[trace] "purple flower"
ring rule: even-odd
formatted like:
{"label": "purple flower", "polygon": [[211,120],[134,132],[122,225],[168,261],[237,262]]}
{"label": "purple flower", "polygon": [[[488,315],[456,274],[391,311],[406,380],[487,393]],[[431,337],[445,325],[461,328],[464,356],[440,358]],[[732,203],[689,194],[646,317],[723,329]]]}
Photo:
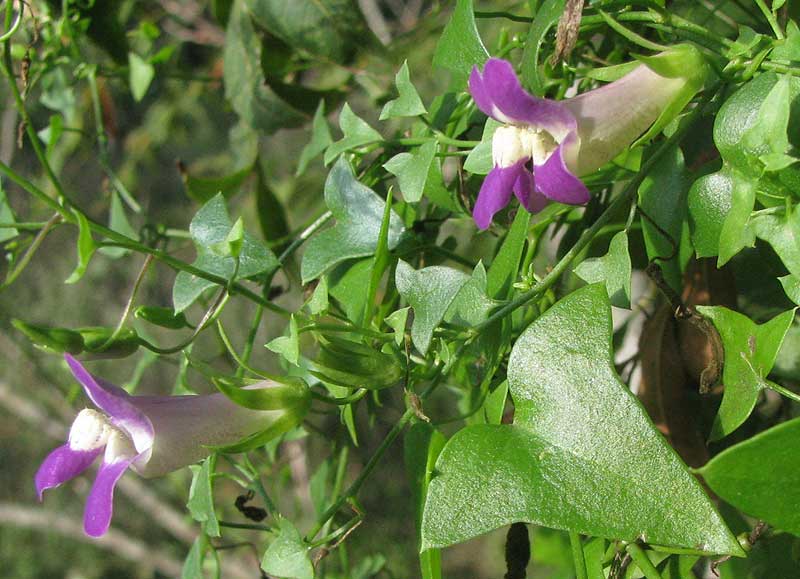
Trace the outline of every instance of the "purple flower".
{"label": "purple flower", "polygon": [[529,212],[538,212],[550,200],[570,204],[584,204],[590,199],[589,191],[578,177],[592,172],[618,155],[657,121],[660,129],[669,119],[664,116],[677,114],[701,86],[705,77],[706,66],[696,49],[684,45],[647,59],[623,77],[607,85],[572,98],[557,102],[532,96],[522,88],[509,61],[493,58],[487,61],[481,73],[476,66],[469,77],[469,89],[479,110],[505,125],[496,129],[492,142],[493,168],[483,182],[473,212],[476,224],[482,229],[488,228],[494,215],[509,203],[512,191]]}
{"label": "purple flower", "polygon": [[[302,419],[306,408],[293,410],[251,410],[235,404],[222,394],[190,396],[132,396],[120,388],[92,375],[73,357],[65,355],[66,361],[87,395],[98,410],[84,409],[78,414],[71,427],[67,443],[57,448],[46,457],[35,476],[35,485],[40,501],[44,490],[58,486],[83,472],[101,455],[102,461],[87,499],[84,516],[84,528],[87,535],[95,537],[103,535],[108,529],[112,515],[114,487],[128,467],[144,477],[159,476],[196,462],[211,453],[209,447],[226,446],[273,426],[282,426],[276,435],[294,426]],[[277,382],[266,381],[247,387],[252,389],[278,387]]]}

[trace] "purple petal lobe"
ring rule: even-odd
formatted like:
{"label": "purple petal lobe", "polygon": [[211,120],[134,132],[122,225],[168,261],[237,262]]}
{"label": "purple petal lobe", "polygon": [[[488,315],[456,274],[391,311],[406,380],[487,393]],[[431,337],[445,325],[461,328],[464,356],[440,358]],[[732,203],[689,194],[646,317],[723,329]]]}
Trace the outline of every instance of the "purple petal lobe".
{"label": "purple petal lobe", "polygon": [[482,112],[488,116],[492,116],[493,110],[492,101],[484,87],[483,78],[477,66],[474,66],[472,70],[468,81],[469,91],[473,98],[477,106]]}
{"label": "purple petal lobe", "polygon": [[487,229],[491,223],[493,216],[509,203],[513,188],[521,173],[525,172],[525,159],[513,165],[506,168],[495,167],[485,178],[478,195],[473,211],[473,218],[480,229]]}
{"label": "purple petal lobe", "polygon": [[542,210],[549,200],[536,190],[534,175],[527,170],[523,170],[520,174],[513,187],[513,191],[522,206],[530,213],[536,213]]}
{"label": "purple petal lobe", "polygon": [[103,452],[103,448],[84,451],[70,449],[68,443],[52,451],[45,459],[35,475],[35,486],[40,501],[44,490],[55,487],[75,477],[88,468],[97,456]]}
{"label": "purple petal lobe", "polygon": [[130,402],[130,396],[121,389],[101,380],[96,379],[74,358],[66,353],[65,358],[76,379],[81,383],[87,395],[97,407],[105,413],[116,426],[126,431],[133,441],[138,452],[142,452],[152,447],[154,434],[152,425],[147,417]]}
{"label": "purple petal lobe", "polygon": [[491,102],[491,109],[488,114],[500,122],[520,124],[527,124],[545,129],[558,141],[564,139],[566,135],[577,130],[577,124],[574,116],[563,104],[545,99],[536,98],[523,89],[510,63],[501,59],[491,59],[485,64],[480,85],[480,103],[477,97],[475,102],[485,113],[484,106]]}
{"label": "purple petal lobe", "polygon": [[113,511],[113,496],[116,483],[132,462],[133,458],[127,459],[122,459],[112,463],[103,462],[99,469],[95,480],[87,499],[84,515],[84,529],[86,534],[92,537],[99,537],[106,533],[109,527]]}
{"label": "purple petal lobe", "polygon": [[590,195],[588,190],[581,180],[569,171],[563,157],[566,142],[561,144],[543,164],[534,166],[535,188],[549,199],[566,204],[578,205],[588,203]]}

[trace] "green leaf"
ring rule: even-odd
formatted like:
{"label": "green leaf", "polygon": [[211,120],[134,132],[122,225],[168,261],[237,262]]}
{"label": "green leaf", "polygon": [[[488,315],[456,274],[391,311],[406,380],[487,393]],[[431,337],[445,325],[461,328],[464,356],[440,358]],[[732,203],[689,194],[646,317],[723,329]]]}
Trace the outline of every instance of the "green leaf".
{"label": "green leaf", "polygon": [[719,244],[719,255],[716,267],[720,268],[745,247],[752,247],[755,242],[755,237],[749,223],[751,214],[754,208],[756,187],[754,182],[742,177],[738,172],[733,171],[733,186],[731,192],[731,206],[726,215],[720,231]]}
{"label": "green leaf", "polygon": [[778,280],[781,284],[787,296],[793,303],[800,305],[800,277],[793,275],[786,275],[788,276],[779,277]]}
{"label": "green leaf", "polygon": [[325,116],[325,104],[324,100],[320,100],[314,115],[312,126],[312,134],[311,141],[307,143],[301,152],[295,176],[303,174],[311,160],[324,152],[333,141],[328,123]]}
{"label": "green leaf", "polygon": [[415,312],[411,330],[411,338],[415,346],[423,355],[427,353],[435,328],[439,325],[461,289],[471,278],[468,274],[452,268],[443,266],[434,266],[416,270],[404,261],[400,260],[396,269],[395,282],[399,293],[411,306]]}
{"label": "green leaf", "polygon": [[395,83],[399,94],[398,98],[390,101],[385,104],[381,112],[379,119],[384,120],[391,118],[402,117],[412,117],[422,115],[428,113],[414,86],[410,80],[410,75],[406,59],[395,77]]}
{"label": "green leaf", "polygon": [[269,545],[261,562],[261,569],[268,574],[283,579],[314,579],[314,569],[308,554],[309,548],[294,525],[287,519],[279,517],[277,522],[279,529],[278,534]]}
{"label": "green leaf", "polygon": [[299,339],[297,322],[293,314],[289,324],[289,335],[276,338],[266,344],[266,348],[283,356],[287,361],[298,367],[300,354],[299,347]]}
{"label": "green leaf", "polygon": [[[206,272],[229,280],[236,270],[236,257],[215,254],[212,248],[229,243],[236,245],[235,239],[238,235],[230,219],[222,194],[217,194],[200,209],[190,223],[190,232],[197,250],[197,257],[193,266]],[[279,265],[278,260],[262,241],[243,231],[238,259],[239,263],[237,279],[243,279],[274,271]],[[176,313],[182,312],[190,305],[207,289],[214,286],[214,282],[180,271],[176,277],[173,289],[173,303]],[[227,241],[230,235],[232,241]]]}
{"label": "green leaf", "polygon": [[306,305],[307,305],[311,314],[314,315],[320,314],[326,311],[329,306],[327,276],[322,276],[319,281]]}
{"label": "green leaf", "polygon": [[97,248],[97,246],[92,237],[89,223],[86,217],[79,210],[74,210],[73,213],[76,217],[78,222],[79,230],[77,245],[78,262],[74,270],[64,283],[69,284],[77,283],[83,276],[93,255]]}
{"label": "green leaf", "polygon": [[187,507],[193,519],[200,522],[204,533],[211,537],[220,537],[220,532],[214,506],[213,493],[213,475],[215,471],[216,455],[211,455],[203,461],[201,465],[190,465],[193,476],[189,492]]}
{"label": "green leaf", "polygon": [[499,304],[487,296],[487,274],[482,262],[478,262],[470,278],[461,288],[445,314],[445,321],[459,325],[470,327],[477,325],[485,320],[490,311]]}
{"label": "green leaf", "polygon": [[235,259],[240,256],[243,241],[244,229],[242,218],[240,216],[233,225],[224,240],[211,244],[209,247],[210,252],[219,257],[231,257]]}
{"label": "green leaf", "polygon": [[139,306],[134,311],[134,316],[139,319],[142,319],[152,324],[171,329],[180,329],[190,327],[189,323],[183,313],[175,313],[172,308],[149,306]]}
{"label": "green leaf", "polygon": [[795,418],[756,435],[745,441],[728,448],[716,456],[707,464],[698,470],[713,491],[724,500],[750,516],[763,520],[779,529],[800,535],[800,510],[796,509],[800,501],[800,418]]}
{"label": "green leaf", "polygon": [[[307,117],[278,96],[269,85],[261,67],[262,49],[261,39],[254,28],[250,15],[245,9],[243,0],[237,0],[234,4],[228,22],[224,47],[224,76],[225,94],[235,111],[241,119],[253,128],[266,134],[271,134],[283,127],[295,127],[304,123]],[[281,3],[287,6],[293,6],[298,3],[287,4]]]}
{"label": "green leaf", "polygon": [[[336,265],[348,259],[369,256],[375,252],[378,243],[385,202],[370,189],[357,181],[348,162],[344,159],[340,159],[331,170],[325,184],[325,201],[336,220],[336,225],[319,233],[308,242],[301,264],[301,276],[304,284],[318,277]],[[404,230],[400,218],[392,211],[390,222],[388,242],[389,249],[395,249]]]}
{"label": "green leaf", "polygon": [[690,189],[687,200],[688,201],[689,219],[692,241],[698,257],[710,257],[719,255],[720,237],[724,221],[732,205],[734,182],[734,170],[729,166],[725,166],[721,171],[702,177],[694,182]]}
{"label": "green leaf", "polygon": [[181,575],[181,579],[204,579],[203,566],[206,554],[210,547],[208,537],[202,532],[194,541],[182,567]]}
{"label": "green leaf", "polygon": [[[13,211],[7,199],[6,194],[2,186],[2,182],[0,179],[0,223],[7,224],[16,223]],[[12,227],[0,227],[0,242],[3,242],[18,236],[18,230]]]}
{"label": "green leaf", "polygon": [[342,263],[333,269],[330,274],[330,296],[335,299],[345,312],[347,319],[359,325],[363,318],[367,300],[367,295],[371,278],[373,259],[367,258],[361,260]]}
{"label": "green leaf", "polygon": [[365,121],[356,115],[350,108],[348,103],[345,103],[339,117],[339,121],[340,127],[343,133],[343,138],[329,145],[324,154],[324,163],[327,165],[342,153],[369,144],[383,141],[383,137]]}
{"label": "green leaf", "polygon": [[[777,60],[800,61],[800,30],[797,24],[794,20],[788,20],[786,27],[786,38],[782,41],[775,42],[775,47],[770,54],[770,60]],[[773,7],[778,4],[778,0],[773,1]]]}
{"label": "green leaf", "polygon": [[512,295],[513,285],[519,274],[520,262],[527,240],[528,229],[531,221],[531,214],[526,211],[518,211],[506,237],[487,271],[487,293],[491,298],[501,300],[507,299]]}
{"label": "green leaf", "polygon": [[423,195],[437,147],[436,140],[431,140],[418,148],[414,154],[405,152],[397,154],[383,165],[386,170],[398,178],[399,187],[405,201],[411,203],[419,202]]}
{"label": "green leaf", "polygon": [[612,330],[610,306],[605,288],[598,283],[576,291],[559,301],[526,329],[515,344],[509,360],[508,383],[516,407],[514,425],[475,425],[460,430],[447,444],[438,458],[423,515],[422,548],[438,548],[460,542],[515,521],[522,521],[593,536],[692,549],[710,553],[744,554],[702,489],[650,421],[637,399],[614,371],[611,348]]}
{"label": "green leaf", "polygon": [[267,30],[293,48],[322,58],[322,62],[331,60],[338,63],[348,63],[359,49],[369,44],[371,37],[355,0],[294,0],[290,3],[283,0],[247,0],[247,5],[257,22]]}
{"label": "green leaf", "polygon": [[764,162],[764,155],[775,154],[782,155],[788,150],[789,144],[787,131],[790,112],[791,98],[790,77],[784,74],[777,81],[763,101],[754,124],[742,134],[742,143],[748,154],[756,156]]}
{"label": "green leaf", "polygon": [[[678,256],[683,224],[686,218],[686,208],[688,187],[687,174],[681,149],[675,146],[658,161],[645,178],[638,190],[640,209],[650,217],[641,219],[644,240],[648,258],[652,260],[657,257],[662,258],[661,266],[665,279],[674,290],[680,292],[682,285],[682,274]],[[668,255],[673,258],[663,262]],[[665,237],[664,231],[670,238]]]}
{"label": "green leaf", "polygon": [[[417,531],[417,544],[421,539],[421,526],[423,509],[429,483],[434,471],[435,462],[446,442],[445,436],[427,423],[420,422],[413,425],[405,434],[404,445],[404,454],[405,470],[409,479],[413,504],[415,512],[415,524]],[[419,556],[421,571],[423,579],[441,579],[441,555],[439,549],[431,549],[421,552]]]}
{"label": "green leaf", "polygon": [[451,74],[451,86],[458,87],[460,91],[465,88],[468,76],[475,65],[481,67],[488,60],[489,55],[481,39],[476,25],[472,0],[457,0],[456,7],[437,44],[433,59],[433,67],[447,69]]}
{"label": "green leaf", "polygon": [[770,372],[784,338],[794,318],[794,310],[790,310],[779,315],[764,324],[758,325],[745,316],[721,306],[697,306],[698,310],[702,315],[711,319],[721,338],[724,351],[724,360],[722,381],[725,387],[722,401],[713,425],[710,440],[715,441],[725,437],[738,428],[748,417],[755,406],[759,394],[764,387],[764,379]]}
{"label": "green leaf", "polygon": [[411,308],[409,307],[405,307],[393,312],[384,319],[384,321],[393,331],[395,335],[394,338],[395,342],[398,346],[403,343],[408,315]]}
{"label": "green leaf", "polygon": [[521,76],[523,84],[532,90],[535,95],[544,97],[545,89],[545,79],[540,70],[542,55],[542,46],[549,31],[558,23],[565,6],[565,0],[546,0],[536,13],[527,37],[521,61],[522,63]]}
{"label": "green leaf", "polygon": [[231,174],[218,177],[199,177],[193,176],[185,169],[181,170],[181,174],[186,192],[191,199],[204,204],[220,193],[227,199],[239,191],[247,178],[252,172],[252,166],[248,166]]}
{"label": "green leaf", "polygon": [[772,214],[762,214],[752,219],[752,228],[758,238],[765,240],[771,245],[791,274],[795,276],[800,275],[800,211],[796,208],[788,208],[784,215]]}
{"label": "green leaf", "polygon": [[492,169],[494,165],[492,154],[492,142],[494,131],[503,124],[489,117],[485,123],[480,144],[471,150],[464,164],[464,170],[477,175],[487,175]]}
{"label": "green leaf", "polygon": [[133,97],[136,102],[141,101],[145,95],[155,75],[155,70],[152,64],[144,60],[135,53],[128,53],[129,75],[129,81]]}
{"label": "green leaf", "polygon": [[609,245],[608,253],[604,257],[585,259],[575,270],[575,274],[588,283],[604,282],[612,305],[623,308],[630,308],[631,280],[631,263],[628,251],[628,240],[626,231],[622,231],[614,235]]}
{"label": "green leaf", "polygon": [[[109,215],[109,228],[132,239],[138,239],[138,234],[129,223],[126,215],[124,206],[119,194],[115,190],[111,194],[111,201]],[[114,259],[121,257],[131,252],[128,249],[119,247],[101,247],[98,251],[104,255]]]}

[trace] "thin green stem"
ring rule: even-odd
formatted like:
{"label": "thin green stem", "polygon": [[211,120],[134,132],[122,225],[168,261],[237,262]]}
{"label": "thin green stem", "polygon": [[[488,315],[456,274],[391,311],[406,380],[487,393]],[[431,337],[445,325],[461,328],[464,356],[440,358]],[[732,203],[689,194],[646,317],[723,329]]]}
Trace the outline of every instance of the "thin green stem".
{"label": "thin green stem", "polygon": [[48,234],[58,223],[61,219],[61,215],[56,213],[44,225],[33,240],[25,253],[20,260],[16,264],[13,270],[8,273],[6,279],[0,287],[0,290],[4,289],[14,283],[14,282],[24,270]]}
{"label": "thin green stem", "polygon": [[312,235],[326,223],[332,216],[331,211],[326,211],[316,220],[303,231],[298,236],[278,257],[278,261],[282,264]]}
{"label": "thin green stem", "polygon": [[631,543],[626,546],[626,550],[630,555],[634,562],[639,568],[647,579],[663,579],[661,575],[642,549],[640,546],[634,543]]}
{"label": "thin green stem", "polygon": [[[252,353],[257,332],[263,317],[263,306],[258,305],[255,312],[244,348],[242,353],[241,358],[245,364],[249,364],[249,360]],[[240,365],[237,369],[235,375],[238,377],[242,377],[245,367]]]}
{"label": "thin green stem", "polygon": [[475,11],[475,17],[482,19],[506,19],[514,22],[529,23],[533,22],[533,18],[513,14],[508,12],[498,11]]}
{"label": "thin green stem", "polygon": [[772,390],[793,401],[800,404],[800,395],[790,390],[771,381],[765,380],[766,386]]}
{"label": "thin green stem", "polygon": [[16,19],[10,27],[8,23],[10,19],[9,14],[13,12],[13,0],[9,0],[6,9],[6,21],[5,26],[7,30],[0,38],[2,42],[9,40],[16,32],[19,28],[23,19],[24,7],[24,2],[20,0],[19,3],[19,11]]}
{"label": "thin green stem", "polygon": [[351,394],[341,398],[334,398],[311,389],[311,396],[315,399],[329,404],[342,406],[356,402],[363,398],[369,391],[369,390],[362,388]]}
{"label": "thin green stem", "polygon": [[576,579],[588,579],[586,566],[583,548],[580,535],[576,532],[569,532],[571,549],[576,575]]}
{"label": "thin green stem", "polygon": [[763,0],[755,0],[755,2],[759,8],[766,18],[775,35],[777,39],[782,40],[785,38],[783,31],[782,31],[775,15],[766,5]]}
{"label": "thin green stem", "polygon": [[256,524],[246,523],[239,523],[220,520],[218,522],[219,526],[223,527],[241,529],[256,530],[268,532],[273,532],[273,530],[270,526]]}
{"label": "thin green stem", "polygon": [[146,255],[144,262],[136,279],[129,298],[126,304],[125,308],[115,329],[109,338],[97,350],[101,351],[110,346],[123,330],[126,321],[133,307],[139,289],[147,271],[153,259],[153,255]]}

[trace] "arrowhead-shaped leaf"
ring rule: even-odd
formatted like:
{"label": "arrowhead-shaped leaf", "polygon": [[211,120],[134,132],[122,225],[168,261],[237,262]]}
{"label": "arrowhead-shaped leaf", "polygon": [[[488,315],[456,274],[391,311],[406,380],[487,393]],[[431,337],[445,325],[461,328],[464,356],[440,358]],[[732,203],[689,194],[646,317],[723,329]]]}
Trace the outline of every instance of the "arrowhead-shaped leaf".
{"label": "arrowhead-shaped leaf", "polygon": [[722,381],[725,386],[723,400],[713,425],[710,440],[715,441],[721,439],[735,430],[748,418],[756,403],[759,393],[764,387],[764,379],[772,368],[783,340],[794,318],[794,310],[790,310],[761,325],[755,323],[745,316],[720,306],[698,306],[698,312],[711,319],[722,340],[724,352],[724,361]]}
{"label": "arrowhead-shaped leaf", "polygon": [[410,80],[410,75],[407,61],[405,61],[395,77],[395,83],[399,94],[398,98],[392,100],[386,103],[383,108],[380,115],[380,120],[397,117],[411,117],[425,114],[427,111],[422,102],[416,89]]}
{"label": "arrowhead-shaped leaf", "polygon": [[612,238],[607,254],[598,258],[585,259],[575,270],[576,275],[588,283],[604,282],[612,305],[622,308],[630,308],[631,282],[631,262],[628,250],[628,239],[625,231],[621,231]]}
{"label": "arrowhead-shaped leaf", "polygon": [[514,425],[474,425],[461,430],[447,443],[437,462],[424,511],[422,549],[449,546],[518,520],[610,539],[641,540],[658,545],[687,548],[712,553],[742,554],[740,547],[698,483],[655,428],[638,401],[614,371],[611,348],[612,329],[609,302],[605,288],[597,283],[568,295],[527,328],[515,344],[509,360],[508,380],[516,411]]}

